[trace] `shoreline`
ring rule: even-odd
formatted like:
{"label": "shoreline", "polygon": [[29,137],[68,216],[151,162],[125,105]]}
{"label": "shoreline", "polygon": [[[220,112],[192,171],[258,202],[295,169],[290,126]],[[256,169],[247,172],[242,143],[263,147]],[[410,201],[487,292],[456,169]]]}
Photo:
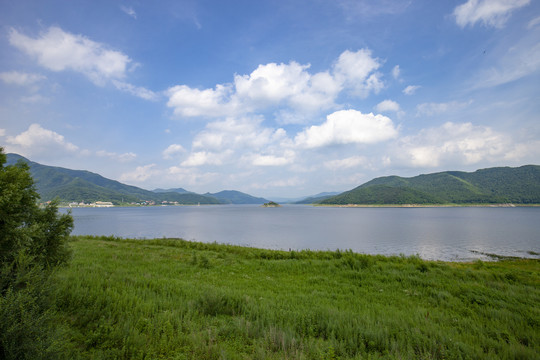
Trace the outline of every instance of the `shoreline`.
{"label": "shoreline", "polygon": [[353,208],[357,207],[360,208],[442,208],[465,207],[473,207],[496,208],[502,208],[525,207],[540,207],[540,204],[310,204],[311,206],[320,207],[330,207]]}

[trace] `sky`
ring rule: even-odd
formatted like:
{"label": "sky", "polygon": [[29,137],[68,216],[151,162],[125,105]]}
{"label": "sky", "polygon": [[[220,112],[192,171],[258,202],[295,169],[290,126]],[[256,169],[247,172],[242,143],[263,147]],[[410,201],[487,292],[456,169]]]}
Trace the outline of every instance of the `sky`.
{"label": "sky", "polygon": [[540,164],[540,1],[528,0],[374,0],[229,0],[165,0],[159,1],[87,0],[0,0],[0,145],[8,152],[17,153],[42,164],[92,171],[118,181],[147,189],[180,187],[200,193],[236,190],[263,197],[301,197],[329,191],[346,191],[379,176],[397,175],[406,177],[448,170],[471,171],[486,167]]}

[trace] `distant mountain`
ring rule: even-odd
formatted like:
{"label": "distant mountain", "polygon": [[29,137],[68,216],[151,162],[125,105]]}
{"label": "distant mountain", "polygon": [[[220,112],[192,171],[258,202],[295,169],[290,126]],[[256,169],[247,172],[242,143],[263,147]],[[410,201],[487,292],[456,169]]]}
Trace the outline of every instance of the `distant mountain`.
{"label": "distant mountain", "polygon": [[380,177],[372,180],[354,189],[318,202],[322,204],[487,204],[491,203],[540,204],[540,166],[534,165],[527,165],[515,168],[502,167],[483,169],[472,172],[449,171],[437,173],[421,175],[409,178],[394,176]]}
{"label": "distant mountain", "polygon": [[337,192],[324,192],[318,194],[307,197],[299,201],[292,202],[295,204],[314,204],[332,197],[341,193]]}
{"label": "distant mountain", "polygon": [[221,202],[225,204],[263,204],[268,202],[268,200],[263,198],[251,196],[251,195],[237,191],[231,190],[227,190],[216,193],[210,193],[204,194],[216,198]]}
{"label": "distant mountain", "polygon": [[193,193],[182,188],[161,189],[158,188],[159,189],[154,189],[153,192],[160,193],[174,192],[183,194],[188,193]]}
{"label": "distant mountain", "polygon": [[117,181],[111,180],[92,172],[81,170],[74,170],[44,165],[31,161],[17,154],[7,154],[7,166],[22,161],[28,164],[38,192],[42,201],[48,201],[57,198],[65,202],[81,202],[110,201],[115,204],[146,201],[153,201],[159,203],[164,201],[177,202],[181,204],[220,204],[219,200],[212,197],[191,193],[181,194],[177,192],[169,192],[157,193],[136,187],[123,184]]}

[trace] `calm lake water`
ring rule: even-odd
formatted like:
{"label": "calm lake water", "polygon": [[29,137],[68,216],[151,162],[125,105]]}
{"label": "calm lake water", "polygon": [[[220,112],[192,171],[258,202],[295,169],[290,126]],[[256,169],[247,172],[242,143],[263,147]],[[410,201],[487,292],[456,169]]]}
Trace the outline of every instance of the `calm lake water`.
{"label": "calm lake water", "polygon": [[540,253],[540,208],[517,207],[513,208],[491,207],[451,208],[342,208],[293,205],[276,208],[265,208],[255,205],[222,205],[218,206],[186,206],[115,208],[73,208],[72,213],[75,223],[73,235],[111,235],[130,238],[153,238],[172,237],[203,242],[214,242],[270,249],[299,250],[303,249],[322,250],[351,249],[358,253],[392,255],[418,255],[424,259],[445,260],[469,260],[486,257],[476,252],[525,257],[539,257],[528,252]]}

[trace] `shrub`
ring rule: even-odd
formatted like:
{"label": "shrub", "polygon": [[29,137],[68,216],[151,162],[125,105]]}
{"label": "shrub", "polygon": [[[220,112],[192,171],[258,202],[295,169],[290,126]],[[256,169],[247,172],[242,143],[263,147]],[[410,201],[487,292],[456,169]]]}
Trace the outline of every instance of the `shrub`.
{"label": "shrub", "polygon": [[58,215],[57,203],[53,202],[41,208],[37,202],[39,198],[27,165],[21,162],[15,165],[5,166],[6,156],[0,147],[0,358],[13,359],[25,359],[58,358],[61,352],[59,343],[55,337],[56,332],[51,323],[51,303],[49,293],[51,286],[50,275],[56,267],[67,262],[69,255],[67,240],[73,226],[73,220],[71,215]]}

